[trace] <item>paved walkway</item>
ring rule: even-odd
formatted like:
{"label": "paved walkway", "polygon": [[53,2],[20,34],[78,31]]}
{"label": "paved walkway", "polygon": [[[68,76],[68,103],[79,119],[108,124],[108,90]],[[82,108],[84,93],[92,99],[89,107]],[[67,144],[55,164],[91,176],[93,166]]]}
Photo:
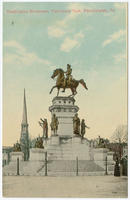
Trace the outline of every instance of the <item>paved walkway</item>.
{"label": "paved walkway", "polygon": [[64,177],[53,177],[21,176],[4,176],[3,179],[3,196],[6,197],[74,197],[95,198],[127,198],[127,177],[102,176],[96,176]]}

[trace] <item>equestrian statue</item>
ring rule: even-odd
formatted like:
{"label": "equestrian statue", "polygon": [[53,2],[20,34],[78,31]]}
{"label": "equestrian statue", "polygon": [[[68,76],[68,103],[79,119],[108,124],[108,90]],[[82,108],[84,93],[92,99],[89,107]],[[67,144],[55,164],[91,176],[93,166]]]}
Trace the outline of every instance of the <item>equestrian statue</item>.
{"label": "equestrian statue", "polygon": [[65,90],[69,88],[70,90],[71,88],[72,93],[73,94],[69,96],[74,96],[78,93],[77,92],[76,90],[79,84],[80,83],[87,91],[88,89],[86,85],[86,84],[83,79],[77,80],[73,79],[72,74],[72,69],[70,64],[67,64],[67,70],[66,72],[62,71],[64,70],[60,68],[55,70],[54,71],[51,77],[53,80],[56,76],[57,77],[56,84],[57,85],[53,86],[50,92],[50,95],[55,87],[56,89],[57,87],[58,92],[57,90],[57,96],[59,95],[59,91],[62,87],[63,91],[61,92],[65,92]]}

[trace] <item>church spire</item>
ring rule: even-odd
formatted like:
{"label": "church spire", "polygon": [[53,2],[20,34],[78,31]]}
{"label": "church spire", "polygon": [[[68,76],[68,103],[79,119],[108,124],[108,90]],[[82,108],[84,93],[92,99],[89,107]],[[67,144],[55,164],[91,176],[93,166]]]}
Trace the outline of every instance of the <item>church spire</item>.
{"label": "church spire", "polygon": [[23,115],[22,124],[27,124],[27,112],[26,101],[25,88],[24,89],[24,95],[23,108]]}
{"label": "church spire", "polygon": [[27,118],[27,114],[26,99],[25,90],[24,88],[24,92],[23,107],[23,116],[21,126],[21,134],[20,141],[21,149],[24,154],[24,160],[28,160],[29,158],[29,140],[28,125]]}

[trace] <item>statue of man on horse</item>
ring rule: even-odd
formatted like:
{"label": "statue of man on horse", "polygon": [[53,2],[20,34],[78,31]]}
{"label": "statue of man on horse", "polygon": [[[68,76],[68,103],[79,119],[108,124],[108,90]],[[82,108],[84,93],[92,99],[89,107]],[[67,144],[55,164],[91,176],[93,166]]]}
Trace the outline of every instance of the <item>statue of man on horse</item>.
{"label": "statue of man on horse", "polygon": [[[61,69],[61,68],[54,70],[54,71],[51,77],[51,78],[55,79],[53,78],[57,77],[56,84],[57,85],[53,86],[50,92],[51,94],[54,88],[56,88],[58,89],[57,95],[58,97],[59,91],[62,87],[63,89],[62,93],[63,92],[65,92],[65,89],[69,88],[70,90],[71,88],[72,94],[73,96],[77,94],[77,91],[76,90],[79,84],[80,83],[87,91],[88,89],[86,85],[86,84],[83,79],[77,80],[73,79],[72,74],[72,69],[70,64],[67,64],[67,70],[66,72]],[[65,76],[66,73],[66,78]]]}

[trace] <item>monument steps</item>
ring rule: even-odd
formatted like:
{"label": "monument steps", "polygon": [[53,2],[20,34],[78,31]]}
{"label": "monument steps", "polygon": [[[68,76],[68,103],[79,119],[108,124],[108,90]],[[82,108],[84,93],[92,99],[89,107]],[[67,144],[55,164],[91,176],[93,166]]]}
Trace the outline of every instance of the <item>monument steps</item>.
{"label": "monument steps", "polygon": [[[61,159],[63,160],[48,160],[47,164],[48,174],[50,176],[76,176],[77,167],[77,163],[76,160],[67,160]],[[45,174],[45,163],[42,161],[20,161],[20,168],[19,166],[20,171],[20,175],[27,175],[40,176],[44,176]],[[105,169],[104,169],[98,165],[93,161],[87,160],[78,160],[78,174],[82,176],[89,175],[104,175],[105,173]],[[17,175],[17,167],[16,169],[17,163],[15,162],[11,162],[9,165],[4,167],[3,169],[4,175]]]}
{"label": "monument steps", "polygon": [[37,174],[38,173],[43,169],[45,168],[45,162],[44,162],[41,168],[37,170]]}
{"label": "monument steps", "polygon": [[[17,175],[17,162],[15,161],[13,161],[8,164],[10,165],[6,165],[3,169],[3,174],[6,175]],[[23,170],[26,166],[27,164],[27,161],[19,161],[19,170],[21,174]]]}
{"label": "monument steps", "polygon": [[16,162],[10,162],[9,164],[3,167],[3,175],[16,175],[17,173],[16,169],[17,171],[17,167]]}
{"label": "monument steps", "polygon": [[37,175],[39,171],[39,170],[43,168],[44,162],[42,161],[30,161],[29,160],[28,165],[27,164],[25,168],[24,166],[22,173],[25,175]]}
{"label": "monument steps", "polygon": [[[71,177],[76,176],[78,175],[74,172],[54,172],[56,173],[52,172],[49,172],[49,176],[55,177],[58,176],[62,177],[63,176],[70,176],[68,177],[73,176]],[[79,171],[78,176],[101,176],[105,175],[105,172],[101,171],[103,172],[96,171],[98,172],[80,172]],[[41,175],[42,177],[42,174]]]}
{"label": "monument steps", "polygon": [[[42,169],[44,164],[44,162],[42,161],[20,161],[19,166],[19,171],[20,175],[36,175],[38,173],[39,169]],[[3,170],[3,175],[17,175],[17,164],[14,160],[13,162],[10,162],[9,165],[4,167]]]}
{"label": "monument steps", "polygon": [[69,160],[71,159],[73,160],[77,158],[75,157],[79,157],[81,159],[86,160],[84,159],[88,160],[92,160],[89,158],[91,157],[90,152],[90,148],[87,146],[89,145],[83,144],[83,147],[82,144],[74,144],[74,145],[70,143],[68,144],[55,145],[50,146],[47,150],[48,154],[48,159],[51,160],[56,160],[54,159],[63,160],[61,159],[65,160]]}
{"label": "monument steps", "polygon": [[[52,160],[54,161],[50,161],[47,163],[48,175],[51,176],[56,176],[60,175],[65,176],[75,176],[76,174],[77,169],[77,165],[76,160]],[[82,176],[89,175],[103,175],[105,174],[105,170],[101,167],[97,165],[94,161],[90,161],[80,160],[78,162],[78,174]],[[42,168],[38,174],[39,175],[44,176],[45,174],[45,168]]]}
{"label": "monument steps", "polygon": [[[65,160],[61,161],[63,160],[59,161],[61,160],[55,160],[57,161],[53,161],[49,163],[48,164],[48,170],[63,171],[73,171],[75,169],[76,171],[76,164],[77,166],[76,160]],[[96,164],[94,161],[79,160],[78,163],[78,167],[79,171],[85,171],[89,172],[98,171],[104,171],[104,169]]]}

